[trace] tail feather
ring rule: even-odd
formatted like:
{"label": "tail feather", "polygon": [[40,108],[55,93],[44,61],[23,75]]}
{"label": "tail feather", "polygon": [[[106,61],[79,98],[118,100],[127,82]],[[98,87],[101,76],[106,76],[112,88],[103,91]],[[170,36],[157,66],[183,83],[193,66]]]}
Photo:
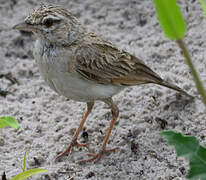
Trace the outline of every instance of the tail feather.
{"label": "tail feather", "polygon": [[191,98],[195,98],[189,94],[182,89],[175,85],[167,82],[165,81],[160,82],[156,83],[158,84],[166,87],[177,91]]}

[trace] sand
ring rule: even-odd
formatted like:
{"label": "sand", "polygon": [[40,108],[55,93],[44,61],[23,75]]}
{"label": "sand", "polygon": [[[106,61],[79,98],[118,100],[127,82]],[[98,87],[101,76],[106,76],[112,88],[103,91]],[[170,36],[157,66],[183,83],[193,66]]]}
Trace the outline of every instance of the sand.
{"label": "sand", "polygon": [[[119,48],[124,49],[140,58],[164,79],[179,86],[192,95],[197,97],[194,102],[190,102],[183,96],[172,90],[154,85],[145,85],[127,88],[113,98],[120,110],[120,115],[108,143],[108,147],[120,147],[120,151],[105,156],[95,164],[78,165],[77,161],[87,158],[87,150],[76,148],[72,155],[67,156],[56,162],[54,157],[67,147],[86,109],[85,103],[72,101],[58,95],[48,87],[40,76],[38,69],[33,58],[32,52],[34,37],[28,33],[21,33],[10,28],[24,19],[27,14],[40,4],[41,0],[0,0],[0,88],[1,92],[0,99],[0,116],[9,115],[15,117],[20,125],[19,129],[5,128],[0,130],[0,175],[5,171],[8,179],[21,172],[24,153],[27,149],[27,168],[44,168],[50,171],[46,174],[37,175],[30,178],[32,180],[80,180],[84,179],[101,180],[184,180],[188,169],[188,162],[182,158],[177,158],[175,152],[157,133],[162,130],[170,129],[198,137],[202,145],[206,144],[205,116],[206,116],[205,108],[200,100],[190,72],[176,43],[165,38],[159,26],[152,1],[144,0],[131,0],[127,1],[123,0],[83,0],[48,0],[44,2],[59,4],[67,9],[92,31],[111,41]],[[198,71],[204,84],[206,83],[206,63],[205,58],[206,20],[203,15],[198,1],[181,1],[180,5],[187,24],[187,33],[185,41]],[[101,102],[96,102],[92,113],[87,120],[83,130],[88,134],[88,140],[81,134],[79,138],[80,143],[86,141],[91,142],[90,152],[98,152],[112,116],[107,106]]]}

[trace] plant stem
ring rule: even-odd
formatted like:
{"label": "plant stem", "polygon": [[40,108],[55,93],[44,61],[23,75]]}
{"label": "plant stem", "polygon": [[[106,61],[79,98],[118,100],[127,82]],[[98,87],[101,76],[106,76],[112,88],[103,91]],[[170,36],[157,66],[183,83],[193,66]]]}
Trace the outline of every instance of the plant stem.
{"label": "plant stem", "polygon": [[202,100],[205,105],[206,108],[206,92],[197,73],[197,71],[196,71],[191,59],[191,58],[188,52],[183,40],[181,39],[176,41],[180,48],[181,48],[186,61],[190,69],[195,82],[197,88],[199,93],[200,93]]}

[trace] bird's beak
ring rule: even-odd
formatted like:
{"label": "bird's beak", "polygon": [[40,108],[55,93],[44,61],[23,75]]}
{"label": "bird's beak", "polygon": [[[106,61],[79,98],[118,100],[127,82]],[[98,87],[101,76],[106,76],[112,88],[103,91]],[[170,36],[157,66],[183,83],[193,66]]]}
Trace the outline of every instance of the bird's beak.
{"label": "bird's beak", "polygon": [[37,30],[35,29],[37,28],[33,25],[29,24],[25,22],[21,22],[23,23],[16,24],[16,25],[12,27],[12,29],[25,31],[29,31],[29,32]]}

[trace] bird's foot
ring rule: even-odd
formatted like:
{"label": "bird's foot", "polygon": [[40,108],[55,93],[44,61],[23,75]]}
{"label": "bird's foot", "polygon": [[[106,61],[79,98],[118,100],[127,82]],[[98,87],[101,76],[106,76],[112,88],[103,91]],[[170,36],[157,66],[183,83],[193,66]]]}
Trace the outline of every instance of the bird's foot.
{"label": "bird's foot", "polygon": [[89,153],[88,156],[93,157],[85,160],[84,160],[77,162],[80,164],[82,164],[94,161],[95,162],[99,161],[103,155],[103,154],[107,153],[114,152],[120,149],[119,147],[111,149],[105,150],[107,149],[103,149],[97,154],[93,154]]}
{"label": "bird's foot", "polygon": [[58,159],[59,159],[67,154],[72,154],[73,151],[73,147],[76,147],[74,146],[79,147],[83,147],[87,148],[88,152],[89,150],[89,144],[90,144],[92,143],[88,143],[82,144],[83,143],[78,143],[77,140],[72,140],[72,141],[67,149],[61,153],[55,158]]}

